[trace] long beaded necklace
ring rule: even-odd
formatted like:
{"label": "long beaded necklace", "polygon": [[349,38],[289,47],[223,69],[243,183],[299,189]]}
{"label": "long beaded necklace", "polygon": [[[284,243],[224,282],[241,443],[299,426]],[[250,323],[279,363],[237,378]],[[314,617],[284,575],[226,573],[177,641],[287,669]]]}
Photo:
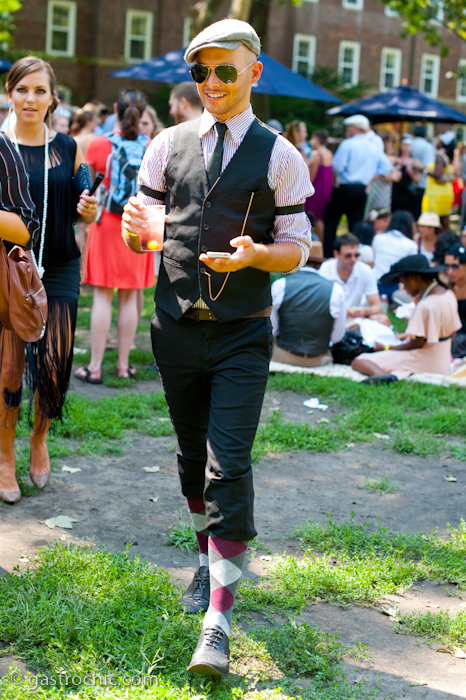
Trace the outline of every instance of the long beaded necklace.
{"label": "long beaded necklace", "polygon": [[[32,256],[40,278],[42,279],[45,270],[42,264],[45,239],[45,235],[48,204],[48,184],[49,170],[48,166],[49,158],[49,130],[47,125],[44,121],[45,137],[44,162],[44,189],[43,212],[41,230],[41,235],[38,259],[37,261],[33,250],[31,250]],[[21,155],[17,139],[16,133],[14,128],[11,129],[12,137],[12,140],[19,155]]]}

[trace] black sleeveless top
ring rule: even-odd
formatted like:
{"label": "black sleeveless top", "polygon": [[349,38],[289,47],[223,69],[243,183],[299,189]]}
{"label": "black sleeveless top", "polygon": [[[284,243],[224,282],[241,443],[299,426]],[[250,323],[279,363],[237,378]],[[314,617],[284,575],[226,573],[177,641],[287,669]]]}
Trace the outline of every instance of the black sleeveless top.
{"label": "black sleeveless top", "polygon": [[[43,260],[44,268],[57,267],[69,261],[80,257],[80,252],[75,239],[73,224],[78,218],[76,209],[79,198],[73,183],[74,167],[77,145],[73,138],[65,134],[57,133],[53,140],[49,143],[49,159],[50,163],[48,183],[48,203]],[[19,146],[29,177],[29,189],[39,219],[42,223],[44,190],[44,156],[45,146],[29,146],[21,145]],[[39,253],[40,239],[39,233],[34,246],[34,251],[37,257]]]}

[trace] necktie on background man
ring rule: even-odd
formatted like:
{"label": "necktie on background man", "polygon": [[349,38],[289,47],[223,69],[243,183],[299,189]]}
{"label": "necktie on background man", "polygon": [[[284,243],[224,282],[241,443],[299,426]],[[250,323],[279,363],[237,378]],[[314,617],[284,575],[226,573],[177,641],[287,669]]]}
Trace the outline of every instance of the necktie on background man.
{"label": "necktie on background man", "polygon": [[215,126],[217,133],[217,139],[213,150],[209,158],[206,171],[210,188],[212,187],[220,176],[222,164],[223,156],[224,139],[227,128],[228,128],[226,124],[221,122],[216,122]]}

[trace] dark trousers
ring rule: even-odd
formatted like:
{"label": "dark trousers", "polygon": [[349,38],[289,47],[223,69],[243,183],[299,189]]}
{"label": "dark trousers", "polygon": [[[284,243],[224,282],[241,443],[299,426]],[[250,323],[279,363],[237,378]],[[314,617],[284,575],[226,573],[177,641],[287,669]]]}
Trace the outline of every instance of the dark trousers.
{"label": "dark trousers", "polygon": [[416,204],[415,208],[413,212],[413,215],[416,221],[417,221],[421,214],[422,208],[422,202],[425,191],[425,189],[417,188],[416,189]]}
{"label": "dark trousers", "polygon": [[183,318],[177,321],[157,307],[151,326],[153,350],[159,370],[177,440],[178,469],[183,493],[187,498],[203,498],[206,509],[206,526],[214,535],[233,540],[248,541],[256,535],[253,513],[253,485],[251,461],[251,452],[260,416],[268,375],[269,364],[273,345],[270,318],[244,319],[223,324],[213,321],[199,321]]}
{"label": "dark trousers", "polygon": [[349,231],[351,232],[355,224],[363,219],[367,196],[364,184],[351,184],[349,185],[341,185],[333,189],[331,197],[326,207],[324,217],[324,257],[333,257],[333,245],[336,235],[338,225],[343,214],[348,217]]}

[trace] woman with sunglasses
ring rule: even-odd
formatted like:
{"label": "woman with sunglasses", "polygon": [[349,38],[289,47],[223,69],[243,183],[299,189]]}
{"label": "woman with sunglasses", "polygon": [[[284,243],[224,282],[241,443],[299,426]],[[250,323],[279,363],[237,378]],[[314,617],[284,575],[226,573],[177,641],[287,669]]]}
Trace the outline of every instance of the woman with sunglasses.
{"label": "woman with sunglasses", "polygon": [[447,268],[448,277],[452,285],[455,296],[457,300],[458,310],[462,325],[452,343],[452,357],[457,358],[462,358],[466,356],[466,247],[459,241],[452,245],[445,256],[445,264]]}
{"label": "woman with sunglasses", "polygon": [[363,353],[352,362],[353,369],[370,376],[372,380],[366,380],[367,383],[382,383],[407,378],[413,374],[423,373],[450,374],[450,365],[452,337],[461,327],[456,298],[452,291],[445,288],[439,280],[438,275],[445,267],[430,267],[426,257],[420,254],[408,256],[391,266],[390,272],[381,277],[382,284],[389,284],[401,281],[409,294],[419,300],[405,332],[398,337],[405,342],[398,345],[386,346],[375,344],[373,353]]}

